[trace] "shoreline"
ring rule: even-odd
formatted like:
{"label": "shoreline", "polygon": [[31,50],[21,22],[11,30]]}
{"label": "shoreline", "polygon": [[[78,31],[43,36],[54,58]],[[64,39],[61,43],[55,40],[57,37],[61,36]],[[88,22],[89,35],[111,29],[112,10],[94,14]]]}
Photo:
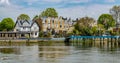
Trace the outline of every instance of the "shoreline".
{"label": "shoreline", "polygon": [[1,39],[0,42],[45,42],[49,41],[60,42],[64,42],[65,38],[42,38],[30,39],[24,38],[26,39],[12,39],[14,40],[10,39]]}

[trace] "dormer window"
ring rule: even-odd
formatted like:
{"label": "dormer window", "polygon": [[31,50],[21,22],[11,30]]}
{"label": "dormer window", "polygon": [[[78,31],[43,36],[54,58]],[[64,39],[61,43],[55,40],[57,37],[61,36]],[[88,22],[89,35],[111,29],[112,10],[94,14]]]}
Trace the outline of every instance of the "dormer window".
{"label": "dormer window", "polygon": [[25,27],[22,28],[25,29]]}

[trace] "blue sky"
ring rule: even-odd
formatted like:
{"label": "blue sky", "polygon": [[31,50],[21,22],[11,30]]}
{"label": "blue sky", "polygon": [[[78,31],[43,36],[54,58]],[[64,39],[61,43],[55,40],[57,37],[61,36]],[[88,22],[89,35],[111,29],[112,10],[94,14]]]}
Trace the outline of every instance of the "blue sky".
{"label": "blue sky", "polygon": [[74,19],[76,18],[80,18],[86,16],[92,17],[97,20],[100,15],[104,13],[109,13],[110,7],[111,9],[114,5],[118,5],[120,4],[120,0],[0,0],[0,20],[4,19],[2,18],[10,17],[14,19],[15,21],[17,17],[18,16],[23,13],[28,14],[31,18],[32,19],[35,15],[39,15],[41,12],[47,8],[52,7],[56,9],[60,17],[61,16],[66,17]]}

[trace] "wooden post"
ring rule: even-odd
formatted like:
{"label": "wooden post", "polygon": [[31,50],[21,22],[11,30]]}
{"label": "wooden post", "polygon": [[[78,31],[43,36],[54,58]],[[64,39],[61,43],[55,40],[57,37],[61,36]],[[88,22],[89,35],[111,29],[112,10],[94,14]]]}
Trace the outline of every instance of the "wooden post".
{"label": "wooden post", "polygon": [[110,43],[111,41],[111,47],[112,49],[113,42],[112,41],[112,37]]}
{"label": "wooden post", "polygon": [[100,46],[101,48],[101,43],[102,41],[100,36],[99,40],[100,38]]}
{"label": "wooden post", "polygon": [[104,40],[105,38],[103,36],[103,47],[104,45]]}
{"label": "wooden post", "polygon": [[107,38],[107,46],[109,49],[109,38]]}
{"label": "wooden post", "polygon": [[94,45],[95,47],[95,42],[96,38],[94,38]]}
{"label": "wooden post", "polygon": [[85,45],[85,38],[83,38],[83,45]]}
{"label": "wooden post", "polygon": [[114,44],[115,48],[117,45],[117,39],[115,38],[113,39],[115,40]]}

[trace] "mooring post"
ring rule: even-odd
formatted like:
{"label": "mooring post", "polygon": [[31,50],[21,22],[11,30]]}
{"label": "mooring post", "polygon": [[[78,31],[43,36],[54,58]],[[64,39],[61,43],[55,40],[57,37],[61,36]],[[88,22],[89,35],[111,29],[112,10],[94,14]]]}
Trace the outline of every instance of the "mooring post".
{"label": "mooring post", "polygon": [[94,45],[95,47],[95,42],[96,38],[94,36]]}
{"label": "mooring post", "polygon": [[112,41],[112,37],[111,39],[111,47],[112,49],[113,42]]}
{"label": "mooring post", "polygon": [[80,38],[77,38],[76,45],[78,45],[79,39]]}
{"label": "mooring post", "polygon": [[120,37],[118,37],[118,47],[120,44]]}
{"label": "mooring post", "polygon": [[101,46],[102,39],[100,37],[100,48]]}
{"label": "mooring post", "polygon": [[114,41],[115,39],[114,46],[117,46],[117,38],[115,36]]}
{"label": "mooring post", "polygon": [[107,46],[109,49],[109,38],[107,36]]}
{"label": "mooring post", "polygon": [[102,44],[104,47],[104,40],[105,38],[103,36],[103,44]]}
{"label": "mooring post", "polygon": [[85,38],[83,38],[83,45],[85,45]]}
{"label": "mooring post", "polygon": [[72,46],[74,42],[74,36],[72,39],[72,44],[71,42]]}

